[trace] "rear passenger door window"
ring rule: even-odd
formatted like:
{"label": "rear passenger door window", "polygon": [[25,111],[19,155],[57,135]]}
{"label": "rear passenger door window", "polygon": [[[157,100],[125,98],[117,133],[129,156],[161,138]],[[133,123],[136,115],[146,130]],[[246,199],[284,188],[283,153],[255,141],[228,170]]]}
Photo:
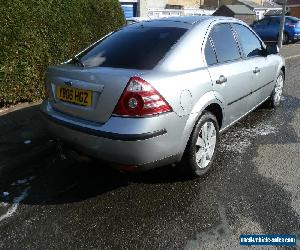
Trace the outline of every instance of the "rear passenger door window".
{"label": "rear passenger door window", "polygon": [[208,66],[213,65],[217,63],[217,59],[214,49],[212,45],[211,38],[209,37],[206,44],[205,49],[205,58]]}
{"label": "rear passenger door window", "polygon": [[240,59],[241,57],[237,43],[233,35],[233,33],[229,24],[218,24],[213,27],[210,34],[215,50],[217,57],[218,64],[219,63],[223,63]]}
{"label": "rear passenger door window", "polygon": [[274,18],[273,17],[270,21],[270,25],[279,25],[280,23],[280,19]]}
{"label": "rear passenger door window", "polygon": [[259,21],[256,22],[255,25],[268,25],[270,20],[269,18],[264,18],[266,19],[263,19]]}
{"label": "rear passenger door window", "polygon": [[262,54],[262,46],[261,42],[253,33],[253,32],[243,25],[241,24],[233,24],[233,27],[236,32],[238,38],[241,45],[242,49],[244,53],[244,56],[248,58],[248,57],[261,56]]}

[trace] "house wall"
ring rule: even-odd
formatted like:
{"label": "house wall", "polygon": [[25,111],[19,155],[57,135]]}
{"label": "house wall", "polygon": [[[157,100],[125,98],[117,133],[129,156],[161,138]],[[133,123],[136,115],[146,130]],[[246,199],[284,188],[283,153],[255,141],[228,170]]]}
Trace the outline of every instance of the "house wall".
{"label": "house wall", "polygon": [[200,6],[200,1],[202,6],[204,4],[204,0],[143,0],[138,0],[139,4],[139,13],[141,17],[148,17],[148,13],[149,9],[164,9],[166,5],[166,4],[175,5],[181,5],[185,8],[199,8]]}
{"label": "house wall", "polygon": [[[199,7],[200,5],[200,0],[168,0],[168,4],[175,5],[181,5],[188,8],[195,7]],[[203,2],[203,0],[202,0],[202,4]]]}
{"label": "house wall", "polygon": [[253,23],[254,20],[256,20],[256,15],[235,15],[234,17],[243,21],[248,24],[248,25]]}
{"label": "house wall", "polygon": [[300,6],[296,6],[298,7],[290,7],[290,15],[293,16],[300,18]]}
{"label": "house wall", "polygon": [[203,5],[208,8],[218,8],[218,3],[219,5],[220,6],[225,5],[240,4],[238,1],[239,0],[204,0],[204,1]]}
{"label": "house wall", "polygon": [[259,5],[262,5],[264,1],[265,0],[251,0],[251,2],[253,2]]}
{"label": "house wall", "polygon": [[147,17],[148,15],[148,9],[151,8],[165,8],[166,4],[167,4],[168,0],[139,0],[139,13],[141,17]]}

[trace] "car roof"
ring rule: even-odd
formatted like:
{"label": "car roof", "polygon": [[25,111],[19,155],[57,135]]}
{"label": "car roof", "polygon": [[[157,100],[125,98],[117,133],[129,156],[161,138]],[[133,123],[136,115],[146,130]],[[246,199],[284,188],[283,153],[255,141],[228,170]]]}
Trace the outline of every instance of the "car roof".
{"label": "car roof", "polygon": [[[297,17],[291,16],[285,16],[285,18],[292,19],[299,19]],[[275,18],[279,19],[282,17],[280,16],[269,16],[269,18]]]}
{"label": "car roof", "polygon": [[185,28],[190,28],[195,25],[208,20],[214,21],[217,20],[238,20],[236,19],[231,17],[215,16],[210,16],[206,15],[208,16],[189,16],[171,17],[156,19],[147,20],[139,23],[139,24],[143,24],[148,25],[152,27],[158,26],[171,25],[172,27]]}
{"label": "car roof", "polygon": [[209,19],[214,17],[212,16],[181,16],[179,17],[173,17],[163,18],[152,20],[151,21],[168,22],[180,22],[189,24],[193,25],[193,24]]}

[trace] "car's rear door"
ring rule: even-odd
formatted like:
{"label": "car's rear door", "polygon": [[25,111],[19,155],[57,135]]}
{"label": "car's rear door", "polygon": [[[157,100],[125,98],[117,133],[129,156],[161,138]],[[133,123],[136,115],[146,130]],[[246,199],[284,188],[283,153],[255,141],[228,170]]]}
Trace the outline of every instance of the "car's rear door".
{"label": "car's rear door", "polygon": [[224,119],[224,126],[228,125],[242,116],[248,111],[248,97],[251,90],[251,79],[252,75],[250,67],[248,63],[243,61],[241,55],[237,42],[234,37],[231,27],[228,23],[221,23],[214,26],[211,31],[208,38],[205,49],[205,55],[208,68],[212,81],[214,91],[218,93],[222,96],[226,113]]}
{"label": "car's rear door", "polygon": [[241,24],[236,23],[232,25],[238,39],[241,49],[242,47],[244,61],[250,64],[252,74],[251,89],[252,93],[249,97],[249,106],[254,107],[266,99],[270,94],[273,87],[272,84],[275,78],[276,72],[275,62],[272,58],[272,55],[267,56],[264,50],[262,43],[252,31],[247,27]]}

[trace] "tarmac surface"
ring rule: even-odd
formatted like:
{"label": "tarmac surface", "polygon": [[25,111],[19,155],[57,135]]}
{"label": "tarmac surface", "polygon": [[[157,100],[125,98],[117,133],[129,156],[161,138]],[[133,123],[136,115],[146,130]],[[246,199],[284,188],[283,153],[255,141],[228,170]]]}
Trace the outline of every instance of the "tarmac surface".
{"label": "tarmac surface", "polygon": [[[105,163],[94,161],[76,161],[63,149],[57,148],[56,142],[46,132],[39,111],[39,105],[21,105],[16,108],[0,111],[0,249],[88,249],[92,248],[103,249],[243,249],[239,244],[239,234],[298,234],[300,239],[300,68],[300,44],[292,44],[283,48],[281,52],[287,60],[286,81],[282,105],[276,110],[260,107],[221,136],[220,148],[214,168],[206,178],[191,179],[179,172],[176,168],[166,167],[143,173],[126,174],[107,167]],[[270,247],[253,249],[276,249]]]}

